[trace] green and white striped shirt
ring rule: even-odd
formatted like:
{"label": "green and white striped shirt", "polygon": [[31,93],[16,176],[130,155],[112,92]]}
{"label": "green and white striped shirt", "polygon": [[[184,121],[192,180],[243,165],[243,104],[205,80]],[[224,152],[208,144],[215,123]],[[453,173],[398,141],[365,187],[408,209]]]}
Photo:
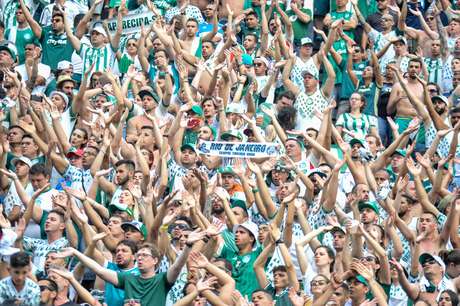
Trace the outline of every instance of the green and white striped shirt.
{"label": "green and white striped shirt", "polygon": [[[345,113],[340,115],[336,122],[336,126],[340,126],[354,133],[356,137],[360,139],[364,139],[367,134],[369,134],[371,127],[377,127],[377,121],[376,117],[367,115],[362,113],[359,117],[355,117],[349,113]],[[348,142],[353,138],[349,135],[344,133],[344,140]]]}
{"label": "green and white striped shirt", "polygon": [[118,66],[116,60],[116,50],[113,50],[111,45],[107,44],[100,48],[95,48],[86,44],[82,43],[80,49],[78,53],[83,60],[83,73],[87,71],[94,62],[96,64],[91,72],[91,74],[98,71],[105,72],[109,67],[114,73],[118,73]]}

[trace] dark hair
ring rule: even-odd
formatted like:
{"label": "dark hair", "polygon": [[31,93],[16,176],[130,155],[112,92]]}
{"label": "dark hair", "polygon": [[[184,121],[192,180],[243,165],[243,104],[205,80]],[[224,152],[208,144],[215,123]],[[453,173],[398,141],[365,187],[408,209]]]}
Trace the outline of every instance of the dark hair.
{"label": "dark hair", "polygon": [[57,283],[53,280],[49,278],[45,278],[41,280],[46,281],[48,282],[48,286],[51,287],[48,289],[52,289],[49,291],[53,291],[57,292],[58,291],[58,287]]}
{"label": "dark hair", "polygon": [[156,50],[155,53],[156,54],[160,53],[158,52],[162,52],[164,53],[166,58],[169,59],[169,55],[167,51],[165,50],[167,49],[161,48],[160,48]]}
{"label": "dark hair", "polygon": [[10,127],[9,125],[8,131],[9,131],[14,128],[18,128],[19,129],[24,133],[26,132],[24,130],[21,126],[17,125],[11,125]]}
{"label": "dark hair", "polygon": [[146,248],[150,250],[152,257],[157,258],[159,263],[160,260],[162,256],[161,255],[159,251],[155,245],[150,243],[144,243],[140,245],[137,250],[143,249]]}
{"label": "dark hair", "polygon": [[446,293],[448,294],[451,300],[452,305],[454,306],[458,306],[459,302],[459,298],[457,294],[453,291],[449,289],[447,289],[443,291],[442,290],[441,294]]}
{"label": "dark hair", "polygon": [[284,97],[285,97],[289,99],[294,101],[296,98],[293,92],[291,91],[285,91],[281,93],[280,93],[276,100],[277,101]]}
{"label": "dark hair", "polygon": [[297,116],[297,110],[292,106],[285,106],[287,107],[282,107],[278,112],[277,118],[279,122],[279,123],[284,130],[291,130],[295,129],[296,120]]}
{"label": "dark hair", "polygon": [[206,43],[210,43],[215,50],[215,48],[216,44],[210,39],[203,39],[202,42],[202,44]]}
{"label": "dark hair", "polygon": [[148,129],[154,131],[154,130],[153,126],[147,125],[145,125],[141,127],[141,130],[146,129]]}
{"label": "dark hair", "polygon": [[187,223],[190,228],[192,228],[193,224],[192,226],[192,222],[190,218],[185,216],[178,216],[174,221],[174,222],[179,221],[183,221]]}
{"label": "dark hair", "polygon": [[251,11],[247,13],[246,16],[247,17],[251,15],[254,15],[258,20],[259,18],[256,12],[255,11]]}
{"label": "dark hair", "polygon": [[264,289],[257,289],[253,291],[251,295],[255,294],[256,293],[260,292],[264,293],[267,297],[269,297],[270,300],[273,301],[273,297],[271,293],[268,290]]}
{"label": "dark hair", "polygon": [[223,258],[217,258],[213,261],[216,262],[223,262],[225,266],[225,270],[226,269],[231,273],[233,269],[232,264],[227,260]]}
{"label": "dark hair", "polygon": [[126,159],[121,159],[123,160],[120,160],[115,163],[115,167],[117,168],[123,165],[126,165],[128,168],[128,170],[133,171],[135,170],[135,165],[134,161]]}
{"label": "dark hair", "polygon": [[451,108],[449,112],[449,114],[458,113],[460,113],[460,107],[453,107],[455,108]]}
{"label": "dark hair", "polygon": [[187,23],[191,21],[196,23],[197,27],[199,23],[198,22],[196,18],[190,17],[192,18],[188,18],[186,22]]}
{"label": "dark hair", "polygon": [[[124,245],[130,248],[133,255],[136,254],[137,250],[138,250],[137,245],[133,240],[125,239],[119,242],[117,246],[122,245]],[[153,253],[152,254],[153,256]]]}
{"label": "dark hair", "polygon": [[283,272],[287,272],[287,270],[286,266],[282,265],[280,265],[273,268],[273,274],[278,271]]}
{"label": "dark hair", "polygon": [[86,129],[82,128],[75,128],[74,131],[79,130],[83,132],[84,134],[84,139],[87,140],[88,140],[88,131]]}
{"label": "dark hair", "polygon": [[37,175],[42,174],[46,177],[48,177],[51,175],[50,171],[46,166],[44,163],[37,163],[32,166],[29,171],[29,175]]}
{"label": "dark hair", "polygon": [[437,83],[433,82],[429,82],[428,81],[427,86],[432,85],[430,86],[435,86],[439,94],[441,90],[441,89],[439,85]]}
{"label": "dark hair", "polygon": [[410,65],[411,62],[415,62],[420,64],[421,68],[423,66],[422,61],[420,58],[416,57],[417,58],[411,58],[408,63]]}
{"label": "dark hair", "polygon": [[365,108],[367,103],[366,99],[364,95],[357,91],[354,91],[350,96],[351,99],[351,95],[356,94],[358,94],[360,97],[361,101],[363,104],[360,109],[361,113]]}
{"label": "dark hair", "polygon": [[29,266],[30,262],[30,256],[25,252],[21,251],[11,255],[10,262],[10,266],[13,268],[21,268]]}
{"label": "dark hair", "polygon": [[332,260],[331,264],[330,265],[330,272],[334,272],[333,271],[335,260],[335,254],[334,252],[329,246],[325,245],[320,245],[313,251],[316,252],[316,250],[320,248],[324,248],[326,251],[328,255]]}
{"label": "dark hair", "polygon": [[60,218],[63,224],[65,221],[65,217],[64,213],[60,210],[52,209],[54,210],[49,211],[48,216],[52,213],[53,213],[57,214]]}
{"label": "dark hair", "polygon": [[454,249],[454,250],[447,251],[449,250],[441,250],[439,254],[439,255],[447,266],[452,263],[456,265],[459,264],[460,264],[460,249]]}

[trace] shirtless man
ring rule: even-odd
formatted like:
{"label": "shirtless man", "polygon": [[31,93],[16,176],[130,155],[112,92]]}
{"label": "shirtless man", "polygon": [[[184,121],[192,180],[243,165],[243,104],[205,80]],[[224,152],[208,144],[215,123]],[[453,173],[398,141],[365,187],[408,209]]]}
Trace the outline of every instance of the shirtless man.
{"label": "shirtless man", "polygon": [[[406,129],[413,118],[417,117],[416,111],[407,97],[400,83],[395,83],[393,86],[387,107],[388,115],[396,112],[395,121],[398,125],[399,134],[401,133]],[[409,61],[408,76],[406,80],[407,86],[412,93],[422,102],[424,98],[424,87],[418,82],[417,77],[420,73],[422,69],[422,63],[420,59],[414,58]],[[395,64],[389,64],[389,66]]]}
{"label": "shirtless man", "polygon": [[201,51],[202,53],[201,45],[203,40],[211,41],[217,32],[217,23],[214,18],[214,25],[213,30],[202,37],[197,37],[198,28],[198,24],[197,20],[193,18],[189,18],[185,25],[185,36],[183,40],[179,40],[180,48],[185,51],[194,56],[201,57]]}

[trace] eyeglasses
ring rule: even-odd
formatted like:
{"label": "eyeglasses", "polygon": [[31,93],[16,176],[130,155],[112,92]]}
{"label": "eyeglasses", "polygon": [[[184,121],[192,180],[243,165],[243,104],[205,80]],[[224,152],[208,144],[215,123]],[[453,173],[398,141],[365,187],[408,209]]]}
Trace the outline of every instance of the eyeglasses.
{"label": "eyeglasses", "polygon": [[374,262],[375,260],[375,258],[371,256],[368,256],[360,258],[361,261]]}
{"label": "eyeglasses", "polygon": [[254,66],[258,67],[262,66],[262,63],[254,63]]}
{"label": "eyeglasses", "polygon": [[148,253],[137,253],[135,257],[138,258],[142,257],[144,258],[149,257],[153,257],[153,255]]}
{"label": "eyeglasses", "polygon": [[44,291],[46,290],[51,291],[55,291],[54,288],[51,288],[47,286],[43,285],[41,286],[40,287],[39,285],[40,291]]}
{"label": "eyeglasses", "polygon": [[50,21],[55,22],[62,22],[62,19],[60,18],[52,18],[52,20]]}
{"label": "eyeglasses", "polygon": [[324,281],[311,281],[310,285],[313,286],[321,286],[326,284],[326,282]]}
{"label": "eyeglasses", "polygon": [[128,43],[127,45],[128,47],[132,46],[137,47],[137,44],[135,43]]}

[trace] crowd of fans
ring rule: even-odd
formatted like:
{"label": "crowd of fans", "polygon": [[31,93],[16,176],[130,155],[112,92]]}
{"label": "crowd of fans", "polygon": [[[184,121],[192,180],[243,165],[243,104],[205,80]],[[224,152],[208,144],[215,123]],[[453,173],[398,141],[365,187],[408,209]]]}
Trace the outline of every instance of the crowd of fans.
{"label": "crowd of fans", "polygon": [[[185,306],[192,305],[395,306],[459,306],[460,278],[460,0],[0,0],[0,305]],[[200,145],[208,143],[260,143],[276,146],[276,151],[251,157],[231,157],[221,152],[202,152]]]}

